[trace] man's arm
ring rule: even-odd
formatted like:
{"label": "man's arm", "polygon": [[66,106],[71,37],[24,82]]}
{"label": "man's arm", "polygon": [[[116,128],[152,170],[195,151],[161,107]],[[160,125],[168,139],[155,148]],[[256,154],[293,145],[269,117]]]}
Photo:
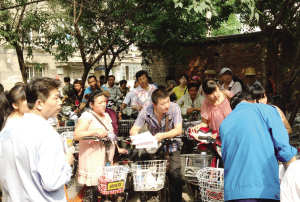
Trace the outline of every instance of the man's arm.
{"label": "man's arm", "polygon": [[68,95],[65,95],[63,99],[61,100],[62,102],[63,104],[64,102],[68,97]]}
{"label": "man's arm", "polygon": [[81,102],[79,108],[74,111],[75,113],[79,113],[81,111],[86,107],[87,103],[85,102]]}
{"label": "man's arm", "polygon": [[263,105],[265,107],[261,109],[260,110],[260,111],[266,123],[266,125],[270,133],[275,151],[275,155],[277,159],[281,162],[282,162],[285,167],[288,167],[289,164],[294,161],[293,159],[297,152],[296,148],[292,147],[289,142],[289,137],[285,127],[282,121],[278,111],[275,107],[266,105],[267,106]]}
{"label": "man's arm", "polygon": [[184,104],[185,95],[184,95],[179,99],[178,99],[176,103],[180,106],[180,105]]}
{"label": "man's arm", "polygon": [[175,127],[171,130],[167,132],[163,133],[157,133],[155,136],[156,140],[157,139],[160,143],[162,139],[172,138],[182,134],[182,123],[180,123],[173,126]]}
{"label": "man's arm", "polygon": [[193,111],[197,111],[201,112],[201,108],[199,108],[193,107],[195,108],[188,108],[187,110],[187,114],[189,114],[193,112]]}
{"label": "man's arm", "polygon": [[135,125],[133,125],[133,126],[130,131],[131,132],[129,132],[131,136],[137,135],[140,130],[142,127],[139,127]]}
{"label": "man's arm", "polygon": [[145,122],[146,113],[146,109],[143,109],[139,114],[134,124],[129,133],[130,133],[131,136],[136,135],[137,135],[140,130],[144,124]]}
{"label": "man's arm", "polygon": [[101,86],[99,87],[100,89],[106,97],[110,97],[110,93]]}

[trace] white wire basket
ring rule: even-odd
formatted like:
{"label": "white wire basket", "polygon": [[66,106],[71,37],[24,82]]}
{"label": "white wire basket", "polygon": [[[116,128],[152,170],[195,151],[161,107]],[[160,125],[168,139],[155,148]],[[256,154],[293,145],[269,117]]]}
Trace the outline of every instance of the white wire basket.
{"label": "white wire basket", "polygon": [[181,155],[181,172],[182,178],[188,181],[193,182],[197,185],[198,185],[198,181],[197,176],[196,176],[199,170],[204,167],[210,166],[212,161],[212,157],[211,155],[193,154],[185,154]]}
{"label": "white wire basket", "polygon": [[167,160],[152,160],[148,161],[139,161],[133,164],[132,166],[132,170],[134,187],[134,191],[157,191],[164,188],[166,169],[167,164]]}
{"label": "white wire basket", "polygon": [[66,126],[64,127],[60,127],[56,128],[57,132],[60,134],[64,132],[74,132],[75,130],[75,126]]}
{"label": "white wire basket", "polygon": [[224,194],[223,190],[224,186],[224,170],[223,168],[219,168],[205,167],[198,171],[197,176],[199,182],[201,197],[202,201],[205,202],[224,201]]}
{"label": "white wire basket", "polygon": [[126,181],[127,175],[130,171],[127,167],[123,166],[107,166],[105,167],[101,167],[97,169],[97,173],[99,177],[98,182],[98,191],[103,195],[110,195],[124,192]]}

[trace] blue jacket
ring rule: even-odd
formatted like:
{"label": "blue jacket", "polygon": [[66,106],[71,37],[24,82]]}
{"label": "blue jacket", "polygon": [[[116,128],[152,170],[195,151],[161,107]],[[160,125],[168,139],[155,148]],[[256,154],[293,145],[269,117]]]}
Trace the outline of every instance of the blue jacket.
{"label": "blue jacket", "polygon": [[246,102],[242,102],[225,118],[220,127],[220,135],[222,143],[222,156],[224,163],[224,193],[225,201],[230,200],[257,198],[280,200],[280,188],[277,159],[282,162],[286,162],[292,159],[297,153],[296,149],[289,144],[289,137],[278,112],[276,108],[272,106],[264,104],[251,104]]}

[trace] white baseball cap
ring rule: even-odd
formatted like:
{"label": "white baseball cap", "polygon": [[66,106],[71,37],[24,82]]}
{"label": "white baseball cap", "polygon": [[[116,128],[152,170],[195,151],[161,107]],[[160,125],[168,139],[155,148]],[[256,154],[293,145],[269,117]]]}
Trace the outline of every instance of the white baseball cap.
{"label": "white baseball cap", "polygon": [[223,74],[227,71],[230,71],[232,73],[231,69],[226,67],[224,68],[220,71],[219,76],[223,76],[221,75]]}

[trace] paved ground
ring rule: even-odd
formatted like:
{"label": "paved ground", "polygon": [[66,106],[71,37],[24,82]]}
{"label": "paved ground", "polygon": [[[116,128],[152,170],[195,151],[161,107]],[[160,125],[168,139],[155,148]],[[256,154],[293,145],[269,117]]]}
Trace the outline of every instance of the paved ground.
{"label": "paved ground", "polygon": [[[69,199],[74,197],[80,189],[80,186],[76,185],[77,184],[72,184],[67,190]],[[192,201],[192,197],[190,196],[186,186],[184,186],[183,189],[183,198],[182,202],[190,202]],[[133,196],[129,196],[128,202],[140,202],[139,196],[138,192],[135,192]]]}

